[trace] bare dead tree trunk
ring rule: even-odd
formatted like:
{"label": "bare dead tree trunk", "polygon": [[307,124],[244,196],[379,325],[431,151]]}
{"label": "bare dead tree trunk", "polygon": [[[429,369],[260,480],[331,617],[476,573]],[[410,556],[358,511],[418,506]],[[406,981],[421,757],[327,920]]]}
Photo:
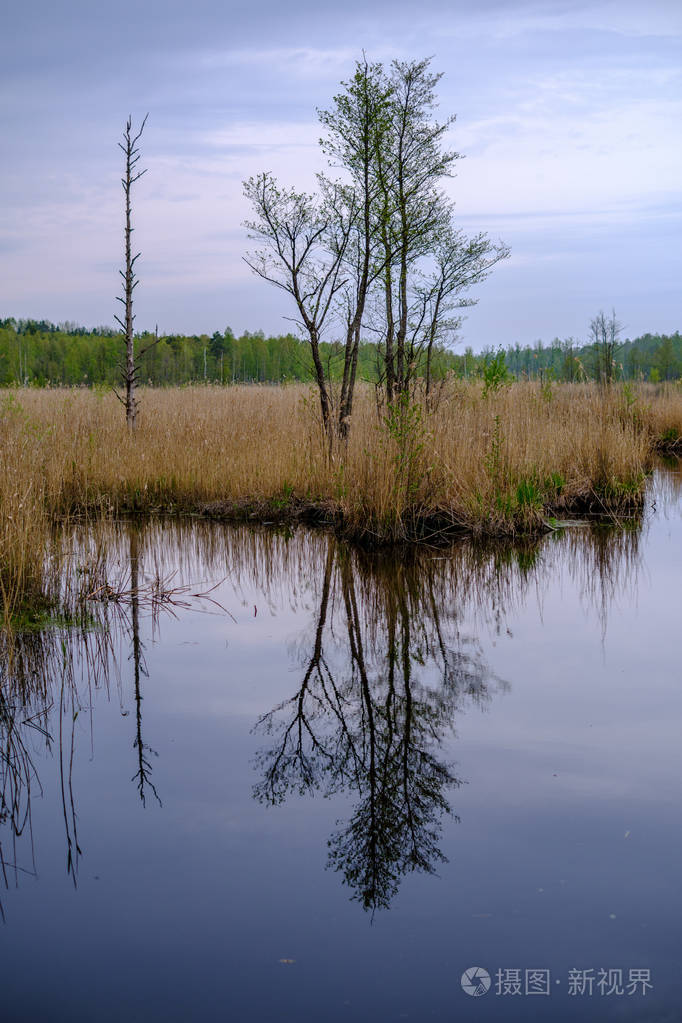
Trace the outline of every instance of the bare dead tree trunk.
{"label": "bare dead tree trunk", "polygon": [[130,593],[131,599],[131,628],[132,656],[134,671],[134,695],[136,707],[136,735],[133,745],[137,752],[138,768],[133,778],[137,783],[138,790],[142,804],[146,805],[145,785],[150,788],[159,805],[162,805],[156,788],[151,779],[152,766],[149,756],[156,755],[149,745],[144,743],[142,735],[142,706],[141,675],[148,676],[140,633],[140,609],[139,576],[140,570],[139,531],[137,525],[131,524],[129,530]]}
{"label": "bare dead tree trunk", "polygon": [[122,364],[122,379],[125,389],[125,399],[120,399],[125,406],[127,427],[133,431],[136,425],[137,403],[135,394],[138,368],[134,348],[134,333],[133,292],[138,283],[134,265],[141,254],[132,255],[131,237],[133,230],[131,219],[131,193],[133,185],[147,170],[136,170],[140,155],[138,143],[148,118],[146,114],[137,133],[133,134],[132,117],[128,118],[122,142],[117,143],[124,154],[125,160],[124,176],[121,180],[125,198],[125,270],[119,271],[123,281],[123,296],[116,297],[124,307],[124,318],[115,317],[124,332],[126,349],[124,362]]}

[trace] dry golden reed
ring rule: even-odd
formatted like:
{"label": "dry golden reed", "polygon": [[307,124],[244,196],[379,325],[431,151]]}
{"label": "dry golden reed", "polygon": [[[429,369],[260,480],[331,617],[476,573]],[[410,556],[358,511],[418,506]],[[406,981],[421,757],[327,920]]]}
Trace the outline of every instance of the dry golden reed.
{"label": "dry golden reed", "polygon": [[453,381],[444,386],[430,411],[417,401],[401,405],[389,415],[378,409],[373,388],[359,388],[348,444],[330,452],[321,432],[316,394],[308,386],[201,386],[141,391],[139,423],[134,436],[128,433],[122,408],[113,394],[83,389],[13,389],[0,392],[0,583],[4,607],[44,585],[45,556],[53,523],[61,517],[159,511],[204,512],[235,517],[251,514],[267,519],[317,511],[357,539],[388,541],[420,538],[447,526],[498,534],[538,528],[544,517],[560,509],[618,511],[638,500],[657,441],[682,436],[682,392],[675,386],[600,389],[594,385],[517,383],[485,396],[480,383]]}

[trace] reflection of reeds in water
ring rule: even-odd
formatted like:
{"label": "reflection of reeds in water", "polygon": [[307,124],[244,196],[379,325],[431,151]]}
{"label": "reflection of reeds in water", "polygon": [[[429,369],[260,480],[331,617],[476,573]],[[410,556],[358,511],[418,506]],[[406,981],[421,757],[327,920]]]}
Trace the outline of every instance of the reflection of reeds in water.
{"label": "reflection of reeds in water", "polygon": [[580,531],[569,533],[565,540],[565,550],[561,558],[565,569],[577,584],[586,607],[595,615],[600,624],[603,640],[606,636],[609,611],[613,602],[629,592],[635,592],[641,563],[641,545],[642,531],[640,527],[627,529],[598,525],[590,528],[586,536],[580,537]]}
{"label": "reflection of reeds in water", "polygon": [[652,508],[667,517],[679,516],[679,511],[682,506],[682,459],[678,456],[670,456],[661,459],[655,474],[655,487],[652,488],[651,497]]}
{"label": "reflection of reeds in water", "polygon": [[[274,531],[255,526],[225,526],[200,520],[148,523],[139,538],[141,565],[140,586],[154,587],[156,579],[173,577],[178,588],[190,579],[200,588],[210,589],[217,580],[224,580],[245,603],[247,588],[260,591],[259,601],[275,613],[280,606],[315,614],[320,600],[330,542],[338,564],[347,563],[355,581],[368,641],[381,649],[384,638],[381,629],[376,634],[373,622],[384,622],[396,613],[393,605],[399,592],[416,631],[431,631],[429,646],[438,649],[438,631],[467,619],[475,628],[503,632],[505,620],[530,598],[542,605],[544,591],[551,582],[564,574],[575,582],[587,616],[594,616],[605,632],[609,608],[615,597],[635,587],[640,561],[640,541],[647,524],[632,524],[626,529],[596,525],[557,531],[525,544],[462,541],[438,552],[415,548],[371,552],[349,547],[326,534],[299,528]],[[100,559],[99,577],[119,577],[128,561],[128,533],[114,524],[100,523],[84,534],[75,533],[84,551],[107,551],[105,560]],[[667,477],[657,477],[655,495],[659,494]],[[229,607],[238,614],[238,604]],[[335,591],[334,608],[339,599]]]}
{"label": "reflection of reeds in water", "polygon": [[[347,563],[354,579],[369,640],[382,644],[381,632],[375,637],[373,622],[386,620],[399,592],[412,621],[420,628],[436,629],[436,622],[470,620],[499,634],[506,619],[531,597],[541,602],[544,589],[562,573],[576,580],[587,613],[602,619],[615,596],[635,587],[640,560],[641,537],[648,524],[633,522],[626,529],[599,525],[559,530],[525,543],[460,541],[445,550],[433,551],[415,547],[370,552],[344,544],[330,534],[302,528],[273,530],[257,526],[226,526],[201,520],[164,522],[149,522],[139,536],[140,556],[144,564],[143,583],[175,574],[178,585],[190,579],[197,588],[208,588],[223,579],[238,597],[247,590],[258,589],[261,601],[273,611],[283,607],[317,614],[331,542],[336,564]],[[107,560],[102,573],[116,574],[127,561],[127,531],[114,524],[101,523],[87,533],[91,549],[107,549]],[[663,489],[668,477],[656,478],[656,495]]]}
{"label": "reflection of reeds in water", "polygon": [[[34,766],[26,733],[30,727],[42,731],[42,726],[27,715],[25,709],[8,698],[0,690],[0,738],[2,742],[0,749],[0,827],[4,826],[9,828],[11,852],[7,853],[0,836],[0,875],[5,885],[9,884],[9,875],[13,872],[15,880],[19,872],[27,871],[17,863],[17,842],[27,830],[31,835],[31,785],[35,776]],[[0,899],[0,914],[4,918],[4,910]],[[31,862],[34,868],[33,856]]]}
{"label": "reflection of reeds in water", "polygon": [[[42,793],[34,752],[38,740],[57,762],[65,832],[67,870],[76,884],[80,851],[77,833],[77,817],[72,783],[77,719],[83,709],[91,706],[92,688],[107,683],[110,662],[111,628],[94,627],[94,620],[78,623],[72,620],[67,628],[55,624],[27,632],[3,631],[0,643],[0,821],[9,837],[11,853],[7,849],[0,833],[0,867],[6,884],[11,871],[16,879],[19,873],[35,870],[31,822],[31,805],[34,786]],[[18,861],[19,844],[24,838],[30,849],[29,868]]]}

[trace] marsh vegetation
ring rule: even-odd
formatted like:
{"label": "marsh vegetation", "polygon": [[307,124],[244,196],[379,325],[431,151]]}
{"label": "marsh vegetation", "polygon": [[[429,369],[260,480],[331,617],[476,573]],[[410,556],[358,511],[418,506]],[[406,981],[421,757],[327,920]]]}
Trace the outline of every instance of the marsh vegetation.
{"label": "marsh vegetation", "polygon": [[637,513],[655,450],[682,437],[682,394],[675,385],[609,386],[526,383],[496,386],[452,380],[430,395],[384,408],[371,388],[361,386],[354,407],[352,432],[330,449],[314,395],[307,387],[189,387],[172,391],[144,389],[136,434],[128,434],[114,395],[82,389],[9,389],[0,396],[0,582],[5,620],[26,610],[49,613],[63,585],[63,561],[54,540],[54,524],[76,518],[96,519],[135,514],[197,514],[228,520],[288,521],[303,519],[331,526],[341,535],[371,545],[412,540],[436,544],[457,530],[477,535],[520,535],[544,530],[550,518],[585,513],[617,518]]}

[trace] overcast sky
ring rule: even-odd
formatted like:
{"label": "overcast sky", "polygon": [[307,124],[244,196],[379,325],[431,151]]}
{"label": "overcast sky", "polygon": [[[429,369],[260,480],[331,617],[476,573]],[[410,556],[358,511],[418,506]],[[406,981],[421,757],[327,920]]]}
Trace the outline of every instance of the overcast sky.
{"label": "overcast sky", "polygon": [[286,184],[310,187],[325,161],[319,152],[316,107],[326,107],[364,49],[371,60],[433,56],[433,69],[444,73],[439,91],[441,115],[457,114],[451,145],[464,156],[448,189],[455,200],[459,226],[472,233],[483,230],[511,245],[512,255],[479,289],[462,331],[462,343],[481,346],[586,336],[589,320],[600,308],[615,309],[629,336],[682,329],[682,4],[679,0],[543,3],[380,0],[370,3],[260,0],[141,0],[114,4],[97,0],[26,0],[3,9],[0,73],[0,197],[0,315],[112,324],[123,248],[122,155],[116,145],[129,112],[136,121],[150,112],[142,143],[145,177],[135,186],[134,211],[140,285],[137,291],[137,329],[198,333],[230,327],[279,333],[290,329],[286,299],[251,274],[241,259],[249,244],[242,222],[248,214],[240,183],[250,174],[269,169]]}

